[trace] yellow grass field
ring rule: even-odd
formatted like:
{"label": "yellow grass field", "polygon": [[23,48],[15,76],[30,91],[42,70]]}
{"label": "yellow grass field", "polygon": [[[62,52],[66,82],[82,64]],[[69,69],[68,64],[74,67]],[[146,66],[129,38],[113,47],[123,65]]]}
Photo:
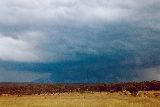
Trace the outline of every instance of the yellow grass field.
{"label": "yellow grass field", "polygon": [[[89,93],[65,93],[50,95],[41,95],[23,96],[14,96],[6,95],[0,96],[0,107],[160,107],[160,97],[159,95],[160,91],[151,91],[149,92],[139,92],[137,96],[136,97],[129,95],[129,93],[128,92],[118,93],[109,93],[105,92],[99,93],[101,92]],[[123,95],[126,93],[128,95]]]}

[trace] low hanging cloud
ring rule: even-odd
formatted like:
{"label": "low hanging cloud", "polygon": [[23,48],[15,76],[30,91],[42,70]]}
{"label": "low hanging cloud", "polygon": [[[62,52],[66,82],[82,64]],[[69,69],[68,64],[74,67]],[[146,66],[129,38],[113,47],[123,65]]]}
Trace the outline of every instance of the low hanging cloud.
{"label": "low hanging cloud", "polygon": [[48,73],[39,73],[24,71],[6,71],[0,70],[0,82],[32,82],[36,81],[40,79],[44,79],[49,77],[51,75]]}
{"label": "low hanging cloud", "polygon": [[138,77],[133,80],[140,81],[147,81],[158,80],[159,82],[160,78],[160,67],[158,66],[156,67],[146,68],[142,70],[137,72],[138,73]]}

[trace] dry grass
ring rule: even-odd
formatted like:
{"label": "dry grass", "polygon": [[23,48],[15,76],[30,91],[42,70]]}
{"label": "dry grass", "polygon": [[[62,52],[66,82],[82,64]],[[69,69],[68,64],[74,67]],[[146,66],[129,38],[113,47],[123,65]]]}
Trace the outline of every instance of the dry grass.
{"label": "dry grass", "polygon": [[[153,91],[151,92],[139,92],[139,94],[135,97],[132,96],[127,93],[129,92],[117,93],[109,93],[105,92],[101,93],[95,92],[97,93],[82,93],[84,94],[76,93],[64,93],[52,95],[41,95],[23,96],[0,96],[0,107],[160,107],[160,97],[158,93],[160,93],[160,91]],[[125,93],[129,95],[124,95]]]}

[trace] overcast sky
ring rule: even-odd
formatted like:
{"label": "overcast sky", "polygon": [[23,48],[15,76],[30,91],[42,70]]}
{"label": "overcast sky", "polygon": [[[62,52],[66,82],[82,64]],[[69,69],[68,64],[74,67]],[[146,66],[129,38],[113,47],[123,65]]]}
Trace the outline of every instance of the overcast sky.
{"label": "overcast sky", "polygon": [[131,81],[154,80],[160,80],[160,4],[160,0],[0,0],[0,82],[110,82]]}

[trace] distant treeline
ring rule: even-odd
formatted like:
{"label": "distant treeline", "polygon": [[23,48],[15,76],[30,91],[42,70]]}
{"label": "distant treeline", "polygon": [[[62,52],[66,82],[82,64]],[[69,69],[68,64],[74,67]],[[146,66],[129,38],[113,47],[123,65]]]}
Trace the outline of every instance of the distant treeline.
{"label": "distant treeline", "polygon": [[124,91],[128,91],[132,94],[135,95],[139,92],[137,91],[145,91],[160,90],[160,81],[155,81],[147,82],[149,81],[145,81],[143,82],[139,82],[117,83],[113,83],[89,84],[47,84],[29,83],[0,83],[0,95],[6,94],[13,95],[26,95],[39,94],[37,95],[44,94],[51,94],[68,92],[78,92],[82,93],[87,92],[115,92]]}

